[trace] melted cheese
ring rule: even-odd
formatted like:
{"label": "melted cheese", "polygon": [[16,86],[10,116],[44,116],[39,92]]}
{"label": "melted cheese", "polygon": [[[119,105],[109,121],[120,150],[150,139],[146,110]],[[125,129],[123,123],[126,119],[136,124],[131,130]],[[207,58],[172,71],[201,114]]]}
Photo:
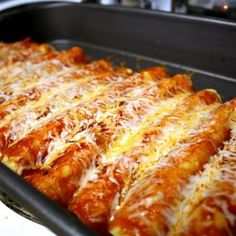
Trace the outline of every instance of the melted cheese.
{"label": "melted cheese", "polygon": [[162,118],[170,112],[185,98],[190,95],[187,93],[183,94],[181,94],[173,98],[168,99],[163,101],[159,103],[157,107],[151,111],[150,110],[146,116],[147,117],[143,117],[143,121],[142,123],[141,121],[139,125],[133,124],[135,125],[130,124],[130,123],[125,126],[124,127],[132,131],[128,132],[127,132],[118,139],[107,151],[103,159],[102,163],[105,164],[108,162],[114,162],[116,158],[120,156],[123,153],[133,147],[135,143],[136,143],[142,138],[143,134],[147,129],[153,122],[155,119],[156,123],[162,119],[160,118]]}
{"label": "melted cheese", "polygon": [[[179,95],[175,98],[168,100],[167,104],[163,103],[166,107],[162,109],[162,103],[160,103],[160,108],[156,107],[155,100],[159,101],[158,97],[153,97],[148,99],[144,96],[149,96],[149,92],[153,90],[153,84],[146,81],[145,80],[145,84],[142,83],[138,94],[133,86],[126,94],[116,89],[122,85],[123,87],[126,83],[130,87],[130,81],[121,77],[117,77],[114,81],[109,82],[108,86],[104,92],[100,95],[95,97],[93,101],[92,100],[88,106],[85,102],[84,112],[89,112],[94,115],[90,118],[93,118],[93,123],[107,122],[111,129],[116,129],[117,134],[122,134],[127,128],[131,131],[130,140],[135,137],[137,132],[140,128],[139,125],[134,133],[132,133],[140,120],[147,118],[147,121],[145,121],[141,128],[143,133],[145,127],[155,118],[158,119],[158,112],[160,116],[165,114],[165,109],[170,110],[179,102],[184,98],[190,94],[188,93]],[[59,153],[68,148],[68,142],[77,142],[82,136],[86,136],[88,131],[86,129],[82,132],[80,131],[82,125],[88,127],[89,120],[81,121],[80,119],[80,124],[79,128],[73,128],[73,132],[72,132],[63,139],[60,137],[57,138],[58,141],[53,140],[53,146],[58,147],[54,151],[49,153],[46,159],[45,165],[50,165],[51,162],[56,159]],[[137,107],[140,108],[142,107],[145,111],[144,115],[140,116],[136,115],[137,111]],[[121,150],[123,150],[121,147],[125,146],[119,138],[115,145],[114,143],[115,148],[119,146]],[[120,111],[126,114],[127,118],[124,118],[123,124],[119,115]],[[120,107],[119,103],[124,101],[129,98],[128,102]],[[117,121],[121,122],[119,126],[113,126],[112,127],[112,123],[117,123]],[[140,92],[141,88],[143,92],[142,96],[140,96]],[[111,124],[110,116],[114,118],[113,119]],[[78,108],[82,109],[83,105]],[[125,126],[124,122],[128,123]],[[113,142],[111,145],[113,146]]]}
{"label": "melted cheese", "polygon": [[[214,125],[214,120],[205,125],[201,125],[219,105],[218,101],[211,103],[211,98],[205,103],[188,107],[184,101],[188,101],[191,93],[190,87],[185,91],[186,85],[181,86],[179,80],[174,87],[170,80],[170,89],[168,83],[160,83],[161,79],[155,80],[149,74],[144,78],[139,72],[130,76],[117,72],[113,72],[109,69],[102,71],[96,63],[84,66],[66,65],[59,59],[38,60],[43,52],[33,50],[26,57],[19,52],[19,46],[9,47],[0,45],[0,65],[5,65],[0,71],[0,110],[7,113],[0,123],[0,128],[6,128],[5,138],[11,137],[12,143],[9,147],[13,148],[22,139],[31,135],[33,131],[43,130],[49,122],[60,119],[64,127],[60,133],[53,136],[51,130],[44,136],[52,138],[47,147],[47,156],[43,156],[42,150],[35,148],[37,154],[34,160],[25,160],[28,166],[21,164],[26,157],[3,155],[3,162],[19,174],[26,168],[50,169],[60,155],[74,145],[81,147],[85,144],[91,147],[91,151],[81,148],[79,156],[73,157],[78,159],[83,169],[81,174],[82,178],[76,180],[75,186],[80,186],[75,193],[74,198],[86,187],[89,181],[96,183],[100,177],[104,166],[111,166],[107,170],[108,181],[121,190],[115,193],[110,206],[110,221],[115,220],[116,212],[121,209],[132,195],[142,190],[142,186],[147,186],[143,192],[143,198],[127,207],[129,221],[140,219],[141,225],[151,227],[157,236],[166,234],[150,218],[146,209],[150,208],[156,201],[165,204],[165,193],[160,190],[153,193],[158,182],[150,184],[148,177],[159,168],[168,165],[167,156],[176,154],[188,146],[185,141],[206,130],[209,125]],[[226,182],[232,189],[236,189],[235,166],[235,137],[229,142],[225,144],[225,149],[219,151],[218,155],[213,157],[200,175],[190,177],[190,184],[183,190],[182,194],[185,200],[169,206],[161,212],[166,221],[166,225],[173,227],[169,235],[176,235],[192,220],[189,216],[194,206],[209,195],[215,196],[215,201],[218,211],[203,204],[203,208],[213,212],[216,216],[216,226],[235,225],[235,215],[230,211],[226,201],[216,198],[225,194],[217,184]],[[61,170],[62,177],[69,178],[73,166],[65,164]],[[115,169],[120,175],[129,176],[121,184],[114,173]],[[89,216],[92,223],[102,223],[102,218]],[[231,202],[236,203],[236,194],[231,194],[227,197]],[[111,231],[116,235],[122,234],[122,229],[115,228]],[[132,232],[137,235],[143,235],[139,228],[134,228]],[[32,145],[37,144],[37,137],[32,137]],[[236,135],[236,129],[232,127],[232,136]],[[20,98],[25,98],[26,102],[20,103]],[[236,122],[232,119],[231,125],[234,126]],[[38,91],[39,97],[33,97]],[[183,163],[187,166],[192,163]]]}
{"label": "melted cheese", "polygon": [[[235,138],[236,126],[236,112],[233,112],[231,116],[234,116],[234,120],[231,120],[231,140],[224,143],[224,149],[219,150],[217,154],[211,157],[211,159],[209,163],[205,165],[203,172],[198,175],[192,176],[191,175],[189,183],[183,191],[184,201],[182,201],[176,209],[173,215],[173,226],[171,230],[168,235],[178,235],[188,230],[189,224],[190,222],[194,222],[197,215],[193,213],[195,207],[199,205],[203,209],[205,208],[206,211],[210,212],[214,211],[213,214],[217,214],[213,208],[208,206],[201,203],[208,197],[214,197],[214,203],[223,214],[220,218],[225,221],[222,227],[226,227],[229,235],[232,233],[228,225],[235,226],[236,222],[236,215],[230,212],[227,202],[217,197],[223,196],[229,199],[232,204],[236,206],[236,195],[228,192],[225,192],[217,186],[218,184],[227,183],[233,191],[234,194],[236,190],[236,177],[235,173],[236,163],[236,142]],[[214,227],[215,222],[207,219],[205,223]]]}
{"label": "melted cheese", "polygon": [[149,161],[145,161],[139,165],[139,170],[140,174],[142,173],[151,171],[159,166],[159,161],[170,153],[174,150],[179,148],[183,144],[179,144],[180,140],[185,140],[191,133],[199,131],[199,126],[203,120],[207,118],[211,113],[211,111],[215,110],[219,105],[218,103],[206,106],[200,106],[197,111],[193,110],[183,115],[180,120],[175,120],[175,122],[170,122],[162,129],[160,137],[159,135],[147,148],[149,149],[145,152],[149,153],[146,159]]}

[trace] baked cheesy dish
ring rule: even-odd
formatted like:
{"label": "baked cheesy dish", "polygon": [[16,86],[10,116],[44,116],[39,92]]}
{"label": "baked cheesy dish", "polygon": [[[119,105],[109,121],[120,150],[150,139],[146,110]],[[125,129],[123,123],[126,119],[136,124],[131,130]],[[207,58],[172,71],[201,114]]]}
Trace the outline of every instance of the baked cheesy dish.
{"label": "baked cheesy dish", "polygon": [[125,67],[115,68],[105,60],[87,62],[82,49],[75,47],[67,51],[57,51],[48,45],[35,43],[28,39],[15,43],[0,43],[0,160],[21,176],[29,183],[60,205],[66,208],[82,221],[101,235],[127,236],[132,235],[142,236],[165,235],[169,236],[180,235],[186,236],[199,235],[236,235],[236,98],[223,104],[219,94],[213,89],[194,91],[190,76],[183,74],[169,75],[163,67],[153,67],[136,73]]}

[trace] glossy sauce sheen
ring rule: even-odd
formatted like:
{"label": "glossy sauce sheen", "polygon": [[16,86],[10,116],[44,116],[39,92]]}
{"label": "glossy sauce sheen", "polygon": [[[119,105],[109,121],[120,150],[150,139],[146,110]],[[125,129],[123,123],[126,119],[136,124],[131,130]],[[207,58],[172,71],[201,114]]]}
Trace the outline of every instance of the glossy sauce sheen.
{"label": "glossy sauce sheen", "polygon": [[235,148],[236,100],[222,104],[219,94],[215,90],[209,89],[194,91],[190,76],[183,74],[169,75],[163,67],[153,67],[136,73],[125,67],[115,68],[105,60],[88,62],[81,48],[75,47],[67,51],[57,51],[48,45],[34,43],[29,39],[11,44],[0,42],[0,160],[31,184],[56,202],[70,211],[86,224],[102,235],[181,235],[234,235],[236,228],[235,177],[236,163]]}

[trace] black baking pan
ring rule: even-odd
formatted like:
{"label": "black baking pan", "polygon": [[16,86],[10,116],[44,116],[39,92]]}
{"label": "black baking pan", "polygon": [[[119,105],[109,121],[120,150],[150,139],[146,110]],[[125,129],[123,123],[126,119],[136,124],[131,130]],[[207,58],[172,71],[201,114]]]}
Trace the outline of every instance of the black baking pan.
{"label": "black baking pan", "polygon": [[6,192],[11,198],[19,203],[23,207],[33,214],[35,214],[38,220],[44,224],[48,226],[58,235],[78,236],[89,235],[96,235],[72,215],[62,208],[58,206],[53,202],[33,188],[15,174],[1,163],[0,164],[0,190]]}
{"label": "black baking pan", "polygon": [[[13,8],[0,12],[0,41],[11,42],[30,37],[35,41],[53,44],[58,49],[66,49],[79,44],[91,58],[95,59],[113,56],[115,65],[126,62],[129,67],[139,69],[154,65],[165,65],[170,73],[183,72],[191,72],[193,76],[193,81],[196,89],[211,87],[219,91],[224,101],[231,99],[235,96],[236,86],[236,23],[228,21],[220,21],[215,19],[194,17],[143,10],[118,7],[108,7],[91,4],[76,4],[49,2],[51,3],[29,4]],[[47,226],[59,235],[94,235],[86,227],[66,211],[49,200],[0,163],[0,191],[5,192],[12,199],[32,214],[43,224]]]}

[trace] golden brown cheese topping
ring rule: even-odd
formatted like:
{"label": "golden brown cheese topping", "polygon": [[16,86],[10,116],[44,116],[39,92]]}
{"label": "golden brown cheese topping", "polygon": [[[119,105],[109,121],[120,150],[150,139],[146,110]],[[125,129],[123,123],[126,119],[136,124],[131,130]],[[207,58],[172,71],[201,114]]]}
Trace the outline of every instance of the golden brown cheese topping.
{"label": "golden brown cheese topping", "polygon": [[126,67],[115,68],[105,60],[88,62],[81,48],[76,47],[66,51],[57,51],[48,45],[35,43],[27,39],[16,43],[0,43],[0,160],[5,164],[46,195],[76,215],[79,219],[102,235],[138,235],[142,236],[167,235],[234,235],[236,231],[236,206],[235,202],[236,190],[235,184],[236,180],[236,135],[236,100],[222,104],[219,94],[215,90],[209,89],[194,91],[190,77],[184,74],[168,75],[164,67],[152,67],[137,73]]}

